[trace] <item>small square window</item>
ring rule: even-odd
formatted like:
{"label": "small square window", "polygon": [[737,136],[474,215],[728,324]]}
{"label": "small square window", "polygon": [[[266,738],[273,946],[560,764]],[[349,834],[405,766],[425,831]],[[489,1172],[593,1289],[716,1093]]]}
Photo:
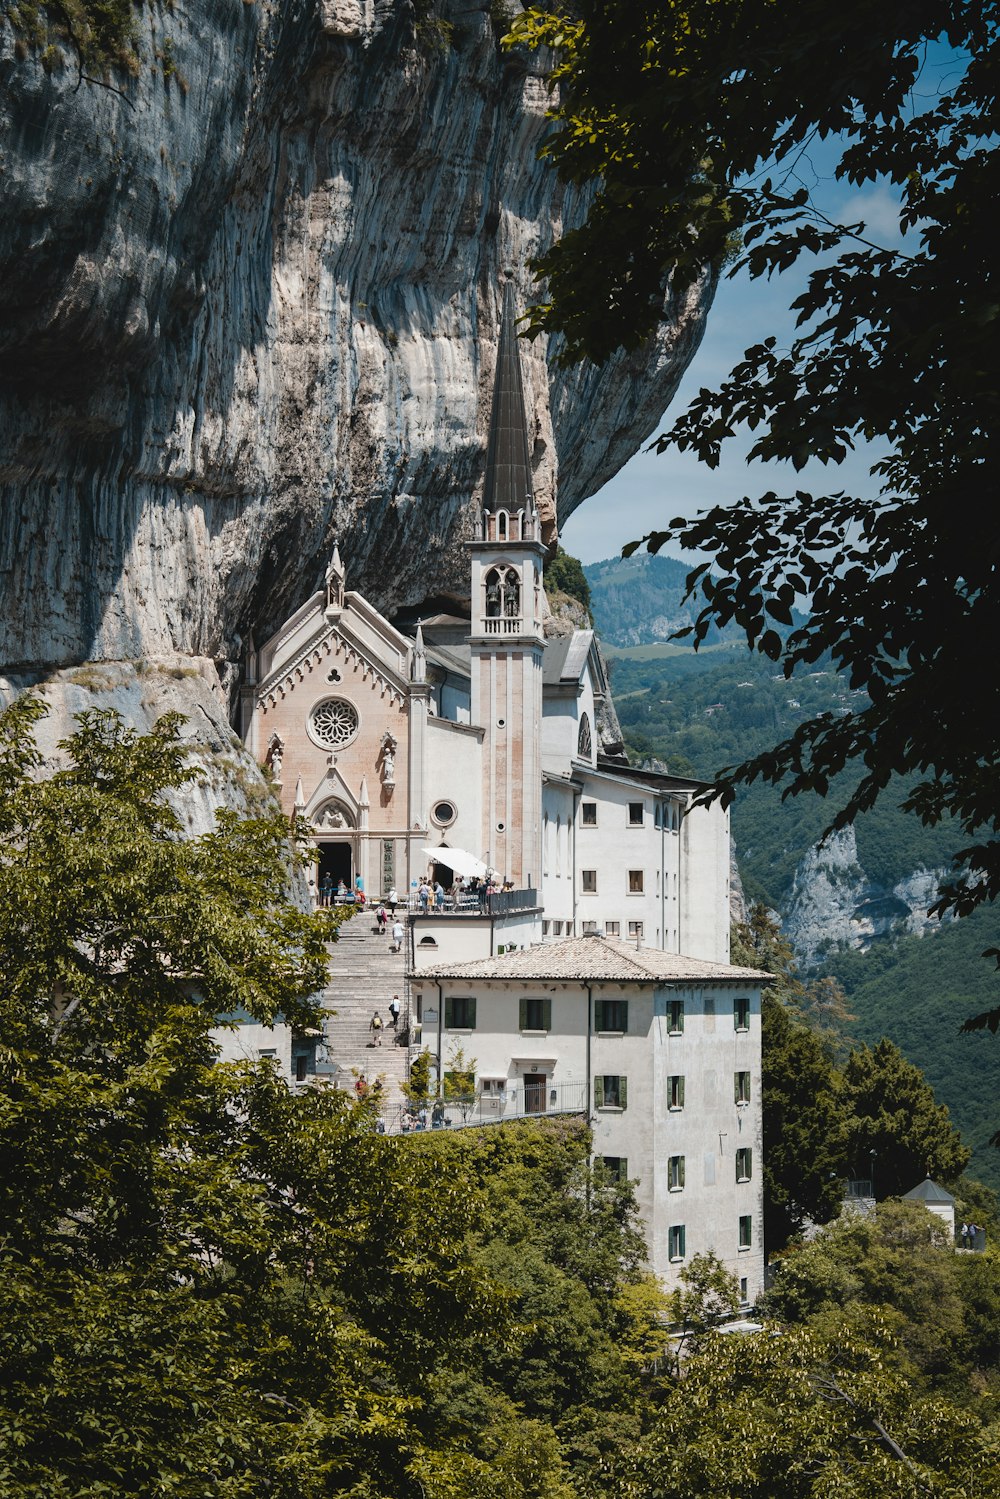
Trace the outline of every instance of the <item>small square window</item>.
{"label": "small square window", "polygon": [[736,997],[734,1001],[734,1026],[736,1030],[748,1030],[750,1021],[750,999],[746,997]]}
{"label": "small square window", "polygon": [[628,926],[628,932],[629,938],[642,940],[644,933],[644,923],[641,921],[629,921]]}
{"label": "small square window", "polygon": [[627,1079],[620,1075],[596,1075],[594,1079],[595,1109],[617,1109],[624,1110],[627,1106]]}
{"label": "small square window", "polygon": [[590,921],[584,920],[581,925],[582,934],[596,934],[597,932],[598,922],[591,920]]}
{"label": "small square window", "polygon": [[597,894],[597,871],[592,869],[585,869],[581,871],[581,889],[583,894]]}
{"label": "small square window", "polygon": [[679,1034],[684,1032],[684,1000],[671,1000],[668,1004],[668,1031],[672,1034]]}
{"label": "small square window", "polygon": [[626,1033],[628,1029],[628,1000],[594,1000],[595,1029],[600,1032],[609,1032]]}
{"label": "small square window", "polygon": [[450,996],[445,999],[445,1029],[476,1029],[476,997]]}
{"label": "small square window", "polygon": [[628,870],[628,894],[642,894],[644,891],[644,872],[641,870]]}
{"label": "small square window", "polygon": [[644,804],[641,802],[630,802],[628,805],[628,826],[642,826],[644,821]]}
{"label": "small square window", "polygon": [[734,1095],[736,1104],[749,1104],[751,1095],[750,1086],[750,1071],[736,1071],[734,1075]]}
{"label": "small square window", "polygon": [[551,1030],[551,1021],[552,1001],[548,998],[523,997],[519,1003],[519,1023],[521,1031],[534,1032],[547,1032]]}
{"label": "small square window", "polygon": [[628,1159],[623,1157],[606,1155],[601,1158],[605,1169],[617,1180],[624,1182],[628,1180]]}
{"label": "small square window", "polygon": [[752,1147],[739,1147],[735,1153],[735,1169],[737,1182],[749,1182],[752,1177]]}
{"label": "small square window", "polygon": [[542,934],[543,938],[549,936],[550,932],[550,920],[543,920],[542,925]]}
{"label": "small square window", "polygon": [[682,1154],[668,1157],[668,1190],[674,1192],[683,1190],[685,1183],[685,1158]]}
{"label": "small square window", "polygon": [[668,1230],[668,1256],[671,1261],[684,1260],[686,1249],[686,1234],[685,1225],[673,1225]]}
{"label": "small square window", "polygon": [[605,924],[605,932],[606,936],[616,938],[620,936],[620,921],[607,921]]}
{"label": "small square window", "polygon": [[563,935],[563,922],[555,919],[552,923],[552,935],[557,937]]}
{"label": "small square window", "polygon": [[739,1219],[739,1248],[742,1250],[752,1248],[752,1219],[751,1215],[741,1215]]}
{"label": "small square window", "polygon": [[668,1108],[672,1110],[679,1110],[684,1108],[684,1075],[672,1075],[667,1077],[667,1098]]}
{"label": "small square window", "polygon": [[581,825],[587,827],[596,827],[598,824],[597,813],[597,802],[583,801],[581,804]]}

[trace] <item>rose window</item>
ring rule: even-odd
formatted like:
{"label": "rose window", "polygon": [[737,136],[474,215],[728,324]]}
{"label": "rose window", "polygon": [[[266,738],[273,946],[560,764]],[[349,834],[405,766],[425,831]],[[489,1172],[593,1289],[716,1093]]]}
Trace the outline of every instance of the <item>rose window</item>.
{"label": "rose window", "polygon": [[359,725],[358,715],[352,704],[338,699],[329,699],[317,705],[312,711],[310,725],[312,734],[319,743],[330,748],[342,747],[351,741],[357,732]]}

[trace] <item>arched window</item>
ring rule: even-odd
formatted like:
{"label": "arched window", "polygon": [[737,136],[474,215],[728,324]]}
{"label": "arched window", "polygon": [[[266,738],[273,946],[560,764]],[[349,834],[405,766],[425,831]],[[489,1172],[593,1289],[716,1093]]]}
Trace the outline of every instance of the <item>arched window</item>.
{"label": "arched window", "polygon": [[592,755],[592,739],[589,715],[585,712],[581,717],[578,738],[578,756],[589,759]]}
{"label": "arched window", "polygon": [[516,618],[520,613],[520,581],[516,568],[501,565],[488,570],[485,579],[485,614],[487,618]]}
{"label": "arched window", "polygon": [[504,541],[508,540],[508,514],[505,510],[501,510],[496,513],[496,534],[497,540]]}

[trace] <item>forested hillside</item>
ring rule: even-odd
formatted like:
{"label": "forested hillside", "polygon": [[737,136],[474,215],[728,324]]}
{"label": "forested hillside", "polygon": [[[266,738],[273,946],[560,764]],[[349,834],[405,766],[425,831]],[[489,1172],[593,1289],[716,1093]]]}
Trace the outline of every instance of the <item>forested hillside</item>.
{"label": "forested hillside", "polygon": [[[948,824],[929,829],[899,807],[909,786],[901,779],[895,791],[856,823],[856,863],[823,872],[841,910],[831,913],[829,939],[814,950],[809,976],[832,974],[844,984],[856,1020],[842,1026],[844,1038],[871,1042],[887,1034],[926,1074],[975,1151],[970,1172],[1000,1188],[1000,1154],[987,1143],[1000,1124],[1000,1039],[959,1034],[962,1020],[997,1003],[998,975],[981,953],[996,942],[995,914],[988,910],[965,922],[928,925],[920,912],[909,912],[899,895],[918,871],[945,871],[959,843]],[[657,758],[676,771],[710,779],[719,769],[767,747],[818,712],[841,713],[861,699],[833,671],[820,670],[786,681],[772,666],[737,643],[717,640],[695,652],[683,642],[629,645],[643,611],[649,619],[681,616],[678,606],[687,566],[670,558],[635,558],[587,566],[595,623],[610,661],[612,688],[629,751],[635,759]],[[793,937],[811,874],[799,866],[823,832],[850,783],[846,775],[831,786],[829,797],[808,796],[782,801],[779,789],[757,783],[741,791],[732,809],[732,827],[740,873],[748,896],[777,911]],[[844,910],[853,915],[851,948],[841,940]],[[665,583],[662,605],[651,597],[660,578]],[[635,606],[627,583],[631,575],[641,607]],[[932,880],[925,877],[925,901],[932,899]],[[925,930],[925,936],[910,935],[908,925]]]}

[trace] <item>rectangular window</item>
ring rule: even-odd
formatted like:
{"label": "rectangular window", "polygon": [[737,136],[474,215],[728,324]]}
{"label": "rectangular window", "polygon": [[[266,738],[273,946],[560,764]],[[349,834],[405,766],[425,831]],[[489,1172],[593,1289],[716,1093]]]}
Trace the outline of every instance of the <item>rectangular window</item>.
{"label": "rectangular window", "polygon": [[475,1096],[475,1076],[473,1071],[446,1070],[444,1074],[444,1090],[445,1098],[454,1101],[473,1100]]}
{"label": "rectangular window", "polygon": [[599,1109],[619,1109],[624,1110],[627,1106],[627,1078],[619,1075],[596,1075],[594,1080],[595,1090],[595,1107]]}
{"label": "rectangular window", "polygon": [[670,1000],[668,1006],[668,1029],[671,1034],[678,1034],[684,1032],[684,1000]]}
{"label": "rectangular window", "polygon": [[628,1002],[624,1000],[594,1000],[594,1017],[595,1029],[600,1032],[627,1032],[628,1026]]}
{"label": "rectangular window", "polygon": [[644,891],[644,872],[641,870],[628,870],[628,894],[642,894]]}
{"label": "rectangular window", "polygon": [[735,1169],[737,1182],[746,1182],[752,1179],[752,1150],[749,1146],[736,1149],[735,1158]]}
{"label": "rectangular window", "polygon": [[644,821],[644,804],[641,802],[630,802],[628,805],[628,822],[629,826],[642,826]]}
{"label": "rectangular window", "polygon": [[644,933],[644,923],[641,921],[629,921],[628,926],[628,934],[630,939],[637,940],[641,940]]}
{"label": "rectangular window", "polygon": [[584,894],[597,893],[597,871],[592,869],[585,869],[581,871],[581,889]]}
{"label": "rectangular window", "polygon": [[609,921],[605,923],[605,932],[606,936],[616,938],[620,936],[620,921]]}
{"label": "rectangular window", "polygon": [[555,919],[552,924],[552,931],[554,936],[561,936],[563,932],[563,922]]}
{"label": "rectangular window", "polygon": [[734,1095],[736,1104],[748,1104],[750,1100],[750,1071],[736,1071],[734,1075]]}
{"label": "rectangular window", "polygon": [[679,1110],[684,1108],[684,1075],[672,1075],[667,1077],[667,1096],[668,1108],[672,1110]]}
{"label": "rectangular window", "polygon": [[542,934],[543,938],[548,937],[550,930],[550,920],[543,920],[542,925]]}
{"label": "rectangular window", "polygon": [[450,1030],[455,1029],[474,1029],[476,1025],[476,997],[450,996],[445,998],[445,1028]]}
{"label": "rectangular window", "polygon": [[519,1002],[519,1022],[521,1031],[548,1032],[551,1028],[551,1012],[552,1004],[551,999],[545,998],[522,997]]}
{"label": "rectangular window", "polygon": [[739,1219],[739,1249],[749,1249],[752,1245],[752,1219],[751,1215],[741,1215]]}
{"label": "rectangular window", "polygon": [[602,1156],[602,1162],[606,1170],[616,1179],[623,1182],[628,1180],[628,1163],[627,1158],[616,1156]]}
{"label": "rectangular window", "polygon": [[739,1281],[739,1287],[740,1303],[744,1306],[748,1304],[748,1278],[741,1278]]}
{"label": "rectangular window", "polygon": [[750,999],[746,997],[736,997],[734,1001],[734,1026],[736,1030],[748,1030],[750,1018]]}
{"label": "rectangular window", "polygon": [[583,921],[581,925],[582,934],[597,934],[598,922],[591,920],[587,921]]}
{"label": "rectangular window", "polygon": [[684,1225],[675,1225],[668,1228],[668,1256],[671,1261],[683,1260],[686,1252],[686,1233]]}
{"label": "rectangular window", "polygon": [[685,1184],[685,1157],[681,1155],[668,1157],[668,1190],[673,1191],[682,1191]]}
{"label": "rectangular window", "polygon": [[581,801],[581,825],[587,827],[595,827],[598,825],[597,818],[597,803],[589,801]]}

